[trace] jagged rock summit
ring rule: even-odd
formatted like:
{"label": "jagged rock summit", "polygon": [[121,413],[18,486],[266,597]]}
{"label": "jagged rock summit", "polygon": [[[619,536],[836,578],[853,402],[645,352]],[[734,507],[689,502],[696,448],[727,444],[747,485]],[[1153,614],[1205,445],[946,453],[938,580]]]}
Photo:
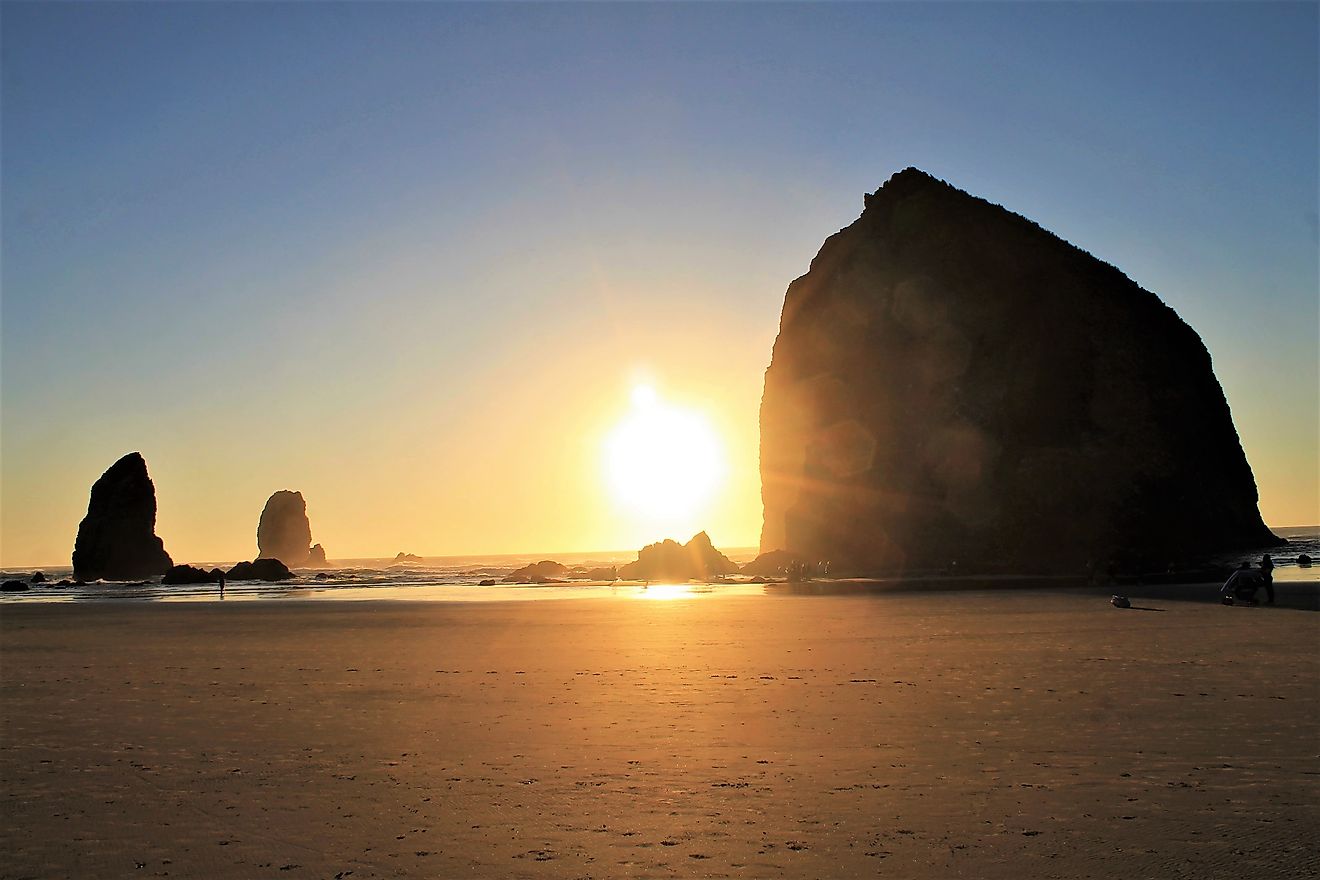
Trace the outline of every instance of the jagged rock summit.
{"label": "jagged rock summit", "polygon": [[738,567],[714,547],[707,533],[702,531],[689,540],[688,544],[680,544],[671,539],[649,545],[639,551],[637,560],[618,569],[617,576],[622,579],[671,580],[707,579],[738,572]]}
{"label": "jagged rock summit", "polygon": [[1157,565],[1218,551],[1278,544],[1258,515],[1256,485],[1202,340],[1169,307],[1114,268],[1015,214],[909,167],[867,198],[860,218],[827,240],[805,274],[788,287],[761,405],[762,551],[786,550],[808,560],[832,560],[834,570],[889,571],[960,564],[962,570],[1066,571]]}
{"label": "jagged rock summit", "polygon": [[324,549],[319,544],[311,545],[311,531],[304,498],[299,491],[281,490],[270,496],[262,512],[257,531],[258,557],[277,559],[291,567],[324,566],[326,561]]}
{"label": "jagged rock summit", "polygon": [[157,508],[154,487],[141,454],[133,451],[115,462],[92,486],[87,513],[79,526],[72,557],[75,576],[80,580],[135,580],[165,573],[173,563],[154,531]]}

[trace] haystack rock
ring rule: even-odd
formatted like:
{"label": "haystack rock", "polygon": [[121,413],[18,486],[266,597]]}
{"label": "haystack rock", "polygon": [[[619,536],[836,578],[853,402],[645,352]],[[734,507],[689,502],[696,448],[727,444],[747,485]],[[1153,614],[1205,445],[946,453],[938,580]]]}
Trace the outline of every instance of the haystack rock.
{"label": "haystack rock", "polygon": [[618,569],[617,576],[622,579],[673,580],[703,579],[735,573],[739,568],[714,547],[707,533],[703,531],[694,536],[687,544],[681,545],[671,539],[649,545],[640,550],[637,560]]}
{"label": "haystack rock", "polygon": [[87,513],[79,526],[72,558],[75,577],[80,580],[133,580],[163,574],[171,567],[172,561],[164,549],[162,540],[154,534],[157,507],[153,484],[148,474],[145,460],[137,451],[120,458],[92,486]]}
{"label": "haystack rock", "polygon": [[312,547],[310,525],[306,512],[306,502],[299,491],[279,490],[268,499],[260,518],[257,533],[258,557],[278,559],[290,567],[325,566],[325,552],[319,543]]}
{"label": "haystack rock", "polygon": [[860,219],[827,240],[806,274],[788,287],[761,405],[762,551],[783,549],[809,560],[831,560],[834,570],[875,572],[958,566],[960,570],[1076,571],[1102,567],[1141,568],[1228,550],[1281,544],[1260,520],[1255,484],[1206,349],[1196,333],[1156,297],[1108,265],[1027,220],[909,167],[867,198]]}

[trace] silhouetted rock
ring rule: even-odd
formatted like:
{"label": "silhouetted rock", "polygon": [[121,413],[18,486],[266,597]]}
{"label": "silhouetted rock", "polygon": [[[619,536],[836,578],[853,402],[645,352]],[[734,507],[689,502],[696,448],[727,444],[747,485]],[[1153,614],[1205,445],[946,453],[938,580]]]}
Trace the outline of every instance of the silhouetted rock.
{"label": "silhouetted rock", "polygon": [[206,583],[217,583],[219,578],[219,569],[209,571],[188,565],[175,565],[168,570],[160,583],[165,584],[183,584]]}
{"label": "silhouetted rock", "polygon": [[1312,563],[1312,557],[1307,554],[1300,554],[1297,558],[1297,562],[1299,566],[1306,567],[1310,566]]}
{"label": "silhouetted rock", "polygon": [[8,580],[0,584],[0,592],[19,592],[28,591],[30,588],[28,584],[22,581],[16,580]]}
{"label": "silhouetted rock", "polygon": [[423,558],[410,553],[399,552],[394,559],[393,564],[416,563],[423,563]]}
{"label": "silhouetted rock", "polygon": [[753,560],[742,566],[740,572],[747,575],[768,576],[780,575],[786,573],[791,567],[801,565],[802,561],[791,552],[783,550],[772,550],[760,554]]}
{"label": "silhouetted rock", "polygon": [[540,583],[552,578],[557,578],[568,572],[567,567],[557,562],[549,560],[545,560],[522,567],[514,571],[502,579],[506,582],[513,583]]}
{"label": "silhouetted rock", "polygon": [[30,583],[37,584],[46,582],[47,579],[43,572],[37,571],[32,574],[30,579]]}
{"label": "silhouetted rock", "polygon": [[499,582],[493,579],[485,579],[478,582],[478,586],[496,586]]}
{"label": "silhouetted rock", "polygon": [[835,569],[878,571],[962,564],[960,570],[1006,567],[1027,571],[1131,568],[1280,543],[1259,518],[1255,483],[1203,342],[1169,307],[1116,270],[1019,216],[909,168],[868,197],[861,218],[826,241],[807,273],[789,285],[761,406],[762,551],[785,549],[806,559],[832,561]]}
{"label": "silhouetted rock", "polygon": [[79,527],[72,558],[75,575],[78,579],[129,580],[164,574],[172,564],[160,538],[155,535],[156,499],[145,461],[139,453],[133,451],[114,463],[92,486],[87,513]]}
{"label": "silhouetted rock", "polygon": [[325,550],[319,545],[311,546],[311,532],[304,498],[299,491],[281,490],[274,493],[267,501],[260,518],[257,533],[259,558],[277,559],[292,567],[325,566]]}
{"label": "silhouetted rock", "polygon": [[708,535],[703,531],[694,536],[686,545],[681,545],[671,539],[649,545],[641,550],[636,561],[618,569],[618,577],[627,580],[675,580],[704,579],[738,572],[738,567],[714,548]]}
{"label": "silhouetted rock", "polygon": [[294,575],[281,560],[273,558],[259,558],[251,562],[239,562],[226,573],[226,579],[231,580],[252,580],[275,581],[291,579]]}
{"label": "silhouetted rock", "polygon": [[581,573],[581,577],[590,580],[597,580],[612,581],[617,579],[617,570],[615,566],[590,568]]}

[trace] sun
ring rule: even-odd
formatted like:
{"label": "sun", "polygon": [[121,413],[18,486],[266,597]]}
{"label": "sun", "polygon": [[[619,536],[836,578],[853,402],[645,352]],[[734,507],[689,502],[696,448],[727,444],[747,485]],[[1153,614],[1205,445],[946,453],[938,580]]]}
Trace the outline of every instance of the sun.
{"label": "sun", "polygon": [[631,413],[609,433],[605,442],[605,462],[609,484],[617,501],[636,512],[656,521],[678,522],[691,519],[703,510],[724,478],[725,466],[722,444],[712,425],[699,413],[663,402],[652,387],[643,385],[633,389]]}

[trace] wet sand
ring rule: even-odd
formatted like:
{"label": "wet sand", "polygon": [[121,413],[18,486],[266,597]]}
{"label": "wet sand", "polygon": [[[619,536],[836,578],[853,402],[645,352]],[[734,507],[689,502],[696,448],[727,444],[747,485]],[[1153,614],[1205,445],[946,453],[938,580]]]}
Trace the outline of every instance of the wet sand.
{"label": "wet sand", "polygon": [[444,877],[980,877],[1279,878],[1320,874],[1320,616],[1301,607],[1232,608],[1156,595],[1120,612],[1098,590],[1010,591],[867,596],[706,596],[668,601],[608,599],[459,604],[390,602],[8,605],[0,613],[1,877]]}

